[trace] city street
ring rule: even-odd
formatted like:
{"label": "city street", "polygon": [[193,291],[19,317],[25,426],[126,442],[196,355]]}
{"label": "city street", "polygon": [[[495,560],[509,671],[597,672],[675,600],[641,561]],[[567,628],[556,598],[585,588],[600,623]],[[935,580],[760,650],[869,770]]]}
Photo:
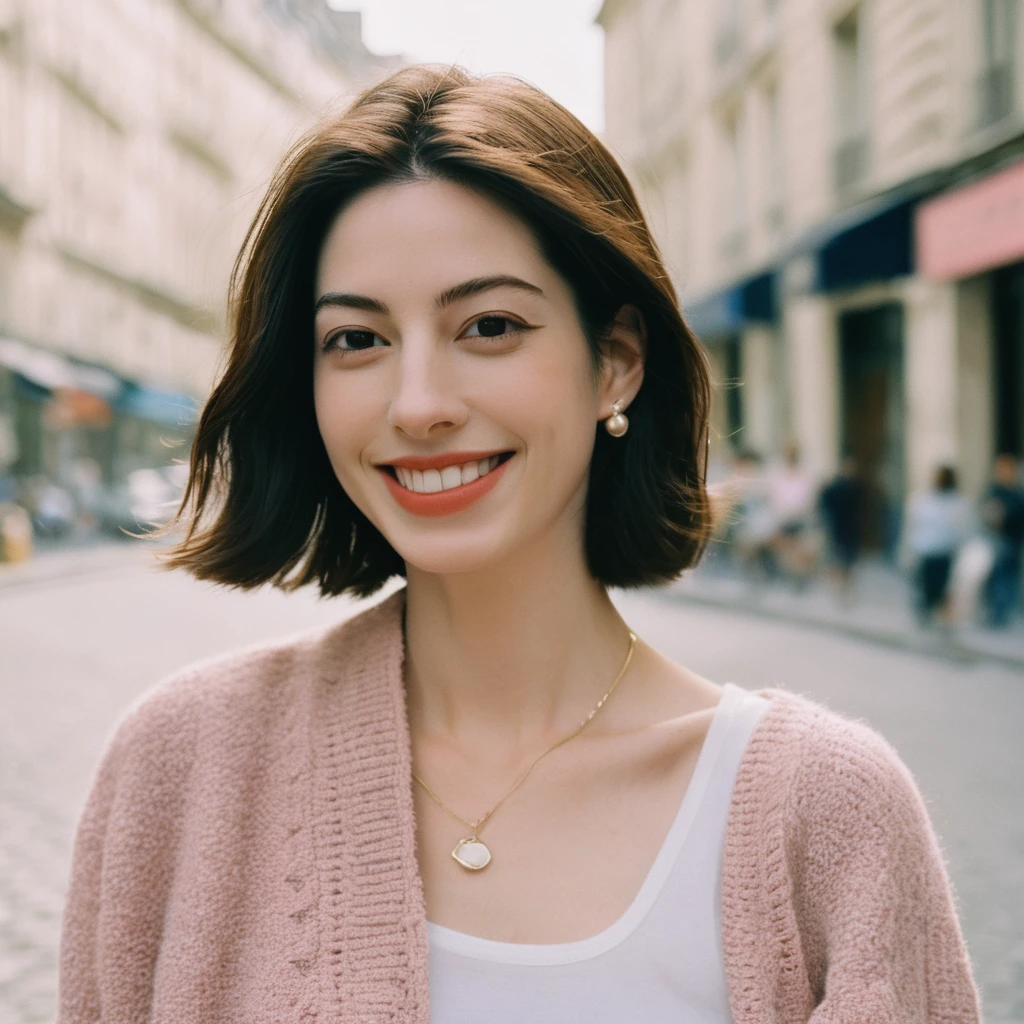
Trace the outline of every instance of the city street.
{"label": "city street", "polygon": [[[140,548],[125,548],[123,557],[74,576],[0,586],[0,1021],[22,1024],[50,1021],[54,1012],[59,918],[74,824],[103,744],[121,712],[160,677],[199,657],[346,617],[357,607],[353,602],[320,602],[311,594],[231,593],[153,570]],[[1024,678],[1007,667],[981,662],[969,665],[876,646],[828,633],[692,605],[651,593],[619,595],[618,602],[631,626],[651,644],[708,677],[749,687],[778,686],[796,690],[873,724],[894,744],[917,777],[945,849],[986,1004],[986,1024],[1024,1022],[1024,743]]]}

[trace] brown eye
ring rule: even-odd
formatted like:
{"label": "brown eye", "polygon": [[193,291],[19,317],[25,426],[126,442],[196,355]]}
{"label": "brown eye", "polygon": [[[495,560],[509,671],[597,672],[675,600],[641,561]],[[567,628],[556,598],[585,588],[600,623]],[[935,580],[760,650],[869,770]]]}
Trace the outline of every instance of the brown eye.
{"label": "brown eye", "polygon": [[466,337],[475,337],[496,338],[511,334],[519,333],[524,329],[522,325],[508,317],[496,316],[486,316],[479,319],[469,326],[466,332]]}
{"label": "brown eye", "polygon": [[329,336],[324,345],[325,349],[336,349],[342,351],[360,351],[375,347],[375,342],[379,342],[383,345],[387,344],[382,338],[370,331],[357,329],[346,329],[335,333]]}

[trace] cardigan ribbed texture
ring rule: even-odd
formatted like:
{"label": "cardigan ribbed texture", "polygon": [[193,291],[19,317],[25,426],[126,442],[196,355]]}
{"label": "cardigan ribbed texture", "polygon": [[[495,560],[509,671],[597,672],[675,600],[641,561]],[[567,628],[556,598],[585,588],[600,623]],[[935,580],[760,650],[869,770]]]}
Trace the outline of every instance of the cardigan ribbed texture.
{"label": "cardigan ribbed texture", "polygon": [[[416,860],[409,738],[402,675],[403,590],[339,626],[194,666],[155,688],[124,717],[105,753],[79,826],[65,911],[60,963],[59,1024],[426,1024],[429,1015],[425,903]],[[913,779],[891,748],[873,731],[784,690],[763,690],[771,703],[747,744],[734,787],[725,843],[721,899],[723,951],[734,1024],[964,1024],[979,1021],[977,997],[940,851]]]}

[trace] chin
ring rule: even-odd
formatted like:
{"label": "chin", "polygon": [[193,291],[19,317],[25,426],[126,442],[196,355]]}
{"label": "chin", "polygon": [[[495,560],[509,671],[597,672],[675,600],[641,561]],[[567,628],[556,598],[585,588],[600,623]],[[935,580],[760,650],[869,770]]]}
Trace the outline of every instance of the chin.
{"label": "chin", "polygon": [[436,537],[429,541],[396,539],[391,541],[392,545],[406,563],[407,569],[436,575],[465,574],[495,568],[509,553],[509,546],[492,541],[467,537],[464,531],[453,529],[450,537]]}

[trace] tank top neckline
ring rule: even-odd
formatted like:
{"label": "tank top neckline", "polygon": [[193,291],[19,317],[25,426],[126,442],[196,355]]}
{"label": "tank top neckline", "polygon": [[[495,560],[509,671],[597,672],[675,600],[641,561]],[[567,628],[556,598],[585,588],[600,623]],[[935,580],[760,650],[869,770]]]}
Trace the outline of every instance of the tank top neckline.
{"label": "tank top neckline", "polygon": [[431,922],[426,923],[431,946],[476,959],[518,965],[552,965],[579,962],[606,953],[627,939],[650,912],[684,846],[703,799],[728,733],[731,719],[748,692],[730,682],[725,682],[689,783],[661,847],[636,895],[624,913],[608,927],[593,936],[565,943],[531,944],[490,940]]}

